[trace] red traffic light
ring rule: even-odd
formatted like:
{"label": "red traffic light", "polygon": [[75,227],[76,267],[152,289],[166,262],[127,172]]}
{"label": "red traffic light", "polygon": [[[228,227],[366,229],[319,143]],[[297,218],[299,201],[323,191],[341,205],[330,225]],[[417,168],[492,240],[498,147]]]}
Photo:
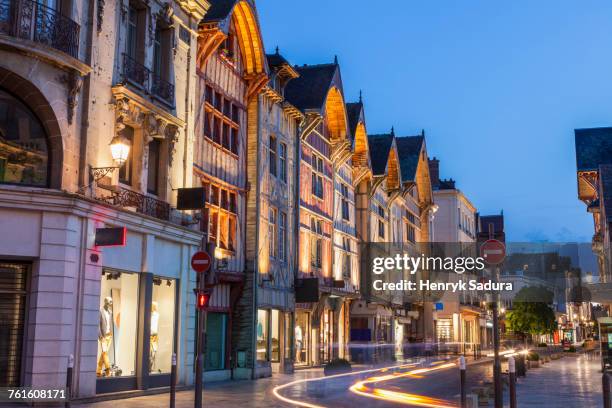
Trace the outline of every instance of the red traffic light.
{"label": "red traffic light", "polygon": [[196,294],[197,298],[196,303],[196,307],[201,310],[206,309],[208,306],[210,299],[211,295],[209,291],[198,291]]}

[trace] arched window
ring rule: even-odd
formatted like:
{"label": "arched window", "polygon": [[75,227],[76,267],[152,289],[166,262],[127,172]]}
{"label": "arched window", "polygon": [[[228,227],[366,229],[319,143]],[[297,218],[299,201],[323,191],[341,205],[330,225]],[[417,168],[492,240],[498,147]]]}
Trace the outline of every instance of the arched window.
{"label": "arched window", "polygon": [[47,135],[41,123],[31,110],[22,102],[14,96],[4,90],[0,89],[0,183],[15,184],[44,187],[48,186],[49,160]]}

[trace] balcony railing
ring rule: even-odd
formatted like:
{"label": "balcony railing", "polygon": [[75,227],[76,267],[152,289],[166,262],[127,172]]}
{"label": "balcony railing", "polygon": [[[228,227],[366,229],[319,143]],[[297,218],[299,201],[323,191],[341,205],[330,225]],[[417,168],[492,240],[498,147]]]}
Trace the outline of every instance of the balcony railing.
{"label": "balcony railing", "polygon": [[32,0],[0,0],[0,33],[22,39],[34,41],[61,51],[73,57],[78,59],[78,50],[80,26],[69,18],[64,16],[58,11]]}
{"label": "balcony railing", "polygon": [[155,96],[171,106],[175,105],[174,104],[175,89],[173,84],[165,80],[132,57],[127,54],[124,54],[122,72],[123,80],[132,83],[146,92]]}
{"label": "balcony railing", "polygon": [[112,196],[106,198],[105,200],[111,204],[123,207],[134,207],[138,213],[144,214],[150,216],[163,220],[168,221],[170,217],[170,205],[166,202],[139,193],[122,187],[119,187]]}

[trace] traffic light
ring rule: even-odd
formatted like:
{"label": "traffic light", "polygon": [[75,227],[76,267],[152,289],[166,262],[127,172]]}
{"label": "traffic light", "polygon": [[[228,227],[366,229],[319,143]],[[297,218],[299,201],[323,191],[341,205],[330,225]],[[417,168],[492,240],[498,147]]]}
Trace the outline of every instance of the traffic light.
{"label": "traffic light", "polygon": [[207,308],[208,306],[211,295],[210,291],[202,290],[196,292],[197,299],[196,302],[196,306],[198,309],[203,310]]}

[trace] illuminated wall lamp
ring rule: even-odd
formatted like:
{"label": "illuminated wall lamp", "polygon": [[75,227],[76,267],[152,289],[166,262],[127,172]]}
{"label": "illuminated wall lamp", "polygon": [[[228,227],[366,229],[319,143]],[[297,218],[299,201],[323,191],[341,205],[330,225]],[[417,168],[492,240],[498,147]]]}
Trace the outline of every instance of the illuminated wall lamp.
{"label": "illuminated wall lamp", "polygon": [[116,135],[111,141],[110,145],[111,155],[116,166],[102,167],[90,167],[90,173],[91,179],[96,182],[111,173],[116,169],[119,169],[128,159],[130,148],[130,142],[124,137],[120,135]]}

